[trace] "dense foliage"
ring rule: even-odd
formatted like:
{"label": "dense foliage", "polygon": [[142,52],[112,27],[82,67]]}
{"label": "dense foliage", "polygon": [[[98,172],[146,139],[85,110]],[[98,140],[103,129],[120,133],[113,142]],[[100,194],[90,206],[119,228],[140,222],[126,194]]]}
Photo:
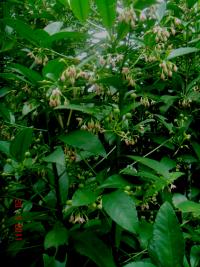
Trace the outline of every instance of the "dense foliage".
{"label": "dense foliage", "polygon": [[50,0],[46,1],[38,0],[8,0],[1,3],[1,61],[3,68],[1,73],[0,106],[0,167],[1,201],[0,205],[1,225],[1,258],[7,262],[5,266],[60,267],[68,266],[129,267],[200,267],[200,184],[199,180],[200,160],[200,13],[198,0],[170,0],[166,1],[142,0]]}

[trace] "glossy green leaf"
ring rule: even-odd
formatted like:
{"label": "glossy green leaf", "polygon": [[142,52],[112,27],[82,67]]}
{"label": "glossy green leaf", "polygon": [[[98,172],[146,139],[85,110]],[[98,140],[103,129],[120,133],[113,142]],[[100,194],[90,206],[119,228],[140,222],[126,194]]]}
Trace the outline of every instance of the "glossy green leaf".
{"label": "glossy green leaf", "polygon": [[153,230],[153,235],[149,245],[149,252],[153,262],[160,267],[183,267],[184,247],[184,241],[180,226],[177,219],[174,211],[171,205],[166,201],[160,208],[156,217]]}
{"label": "glossy green leaf", "polygon": [[12,112],[4,105],[0,103],[0,117],[1,117],[6,121],[11,123],[15,123],[15,118]]}
{"label": "glossy green leaf", "polygon": [[141,9],[141,10],[148,7],[149,6],[150,6],[157,3],[157,1],[155,0],[147,0],[149,1],[145,0],[136,0],[132,3],[134,4],[134,8],[137,9]]}
{"label": "glossy green leaf", "polygon": [[58,59],[53,59],[55,60],[48,61],[48,63],[43,67],[42,72],[43,76],[47,78],[53,78],[54,80],[58,80],[60,77],[62,73],[66,67],[65,63],[62,61]]}
{"label": "glossy green leaf", "polygon": [[68,193],[70,182],[70,180],[67,171],[66,166],[62,165],[58,163],[57,162],[56,167],[59,179],[58,182],[60,198],[61,204],[63,205],[65,204],[68,197]]}
{"label": "glossy green leaf", "polygon": [[185,201],[184,198],[180,201],[178,203],[177,199],[177,195],[176,194],[173,198],[173,202],[176,208],[177,208],[183,212],[184,213],[191,213],[196,217],[200,217],[200,203],[195,203],[197,202],[191,201],[186,199]]}
{"label": "glossy green leaf", "polygon": [[130,158],[143,164],[146,166],[147,166],[155,171],[159,174],[164,176],[165,177],[169,177],[169,170],[168,166],[163,163],[162,163],[158,161],[147,158],[136,156],[130,156]]}
{"label": "glossy green leaf", "polygon": [[65,105],[61,105],[55,108],[55,109],[59,109],[57,110],[61,109],[61,110],[63,109],[74,110],[82,112],[88,114],[95,115],[95,113],[99,112],[98,108],[94,106],[95,107],[90,107],[84,104],[81,105],[80,103],[80,105],[76,104],[69,104]]}
{"label": "glossy green leaf", "polygon": [[81,41],[87,38],[87,35],[85,33],[77,32],[60,32],[56,33],[50,36],[46,41],[46,43],[50,46],[54,43],[52,42],[61,41]]}
{"label": "glossy green leaf", "polygon": [[53,229],[48,232],[45,237],[44,244],[44,248],[47,249],[53,247],[57,248],[61,245],[67,244],[68,242],[68,232],[66,228],[62,225],[58,223],[53,227]]}
{"label": "glossy green leaf", "polygon": [[22,109],[22,115],[25,116],[36,109],[37,108],[38,108],[40,104],[38,103],[34,100],[33,100],[29,102],[25,102]]}
{"label": "glossy green leaf", "polygon": [[198,1],[199,0],[187,0],[187,2],[188,8],[192,8]]}
{"label": "glossy green leaf", "polygon": [[7,155],[11,154],[10,153],[10,142],[6,141],[0,141],[0,151]]}
{"label": "glossy green leaf", "polygon": [[39,73],[31,69],[19,64],[12,64],[8,67],[13,71],[16,72],[28,79],[31,83],[36,84],[37,82],[42,80],[42,78]]}
{"label": "glossy green leaf", "polygon": [[151,239],[153,231],[153,225],[150,223],[144,220],[142,220],[139,225],[138,234],[139,235],[138,239],[140,243],[141,248],[143,249],[147,249],[150,238]]}
{"label": "glossy green leaf", "polygon": [[56,150],[49,155],[44,158],[45,161],[47,162],[56,163],[60,165],[65,166],[65,156],[63,151],[61,147],[60,146],[56,148]]}
{"label": "glossy green leaf", "polygon": [[98,8],[98,10],[102,19],[103,23],[104,26],[109,29],[113,26],[116,16],[116,0],[95,0],[96,4]]}
{"label": "glossy green leaf", "polygon": [[[28,25],[22,21],[16,19],[6,18],[5,20],[4,18],[4,23],[9,26],[13,28],[20,36],[21,37],[34,44],[35,45],[42,45],[44,40],[49,37],[48,33],[42,30],[38,30],[36,31],[34,30]],[[42,37],[44,38],[41,38]]]}
{"label": "glossy green leaf", "polygon": [[94,192],[89,189],[83,189],[85,188],[76,190],[72,198],[72,205],[75,206],[82,206],[90,204],[96,201],[98,194],[97,192]]}
{"label": "glossy green leaf", "polygon": [[85,22],[88,17],[89,13],[90,3],[89,5],[89,0],[70,0],[70,5],[72,10],[74,14],[81,22]]}
{"label": "glossy green leaf", "polygon": [[114,175],[113,175],[107,178],[98,188],[122,188],[128,185],[130,185],[130,183],[125,180],[122,176],[116,174]]}
{"label": "glossy green leaf", "polygon": [[124,267],[157,267],[153,264],[148,262],[144,262],[140,261],[142,262],[133,262],[123,266]]}
{"label": "glossy green leaf", "polygon": [[122,227],[122,228],[127,230],[133,233],[136,233],[138,229],[138,219],[135,204],[132,198],[122,191],[114,191],[113,193],[107,194],[103,196],[103,207],[107,213],[112,219],[114,221]]}
{"label": "glossy green leaf", "polygon": [[6,95],[11,92],[11,89],[6,87],[4,87],[0,89],[0,98],[2,98]]}
{"label": "glossy green leaf", "polygon": [[47,255],[48,254],[43,254],[43,257],[44,267],[66,267],[67,257],[66,258],[63,262],[61,262],[55,259],[55,257]]}
{"label": "glossy green leaf", "polygon": [[200,245],[196,245],[192,247],[190,253],[190,261],[191,267],[198,267],[200,264]]}
{"label": "glossy green leaf", "polygon": [[196,142],[192,142],[192,146],[199,160],[200,160],[200,144],[199,144]]}
{"label": "glossy green leaf", "polygon": [[84,231],[86,232],[78,233],[77,233],[76,237],[75,235],[73,236],[74,240],[75,240],[74,245],[77,251],[81,254],[88,257],[89,258],[94,262],[95,262],[97,266],[102,267],[116,267],[112,254],[112,250],[100,239],[98,238],[94,232]]}
{"label": "glossy green leaf", "polygon": [[29,149],[29,145],[30,146],[32,142],[32,138],[33,130],[32,128],[25,128],[19,132],[11,142],[10,147],[10,154],[18,161],[22,161],[25,157],[25,151],[26,153]]}
{"label": "glossy green leaf", "polygon": [[61,136],[60,139],[62,141],[66,144],[70,145],[70,146],[85,150],[86,151],[93,153],[95,155],[106,156],[106,152],[102,144],[96,135],[93,134],[87,131],[79,130],[72,132],[64,136]]}
{"label": "glossy green leaf", "polygon": [[200,51],[200,49],[193,47],[183,47],[176,49],[172,50],[168,57],[167,58],[168,60],[178,57],[188,54],[198,52]]}

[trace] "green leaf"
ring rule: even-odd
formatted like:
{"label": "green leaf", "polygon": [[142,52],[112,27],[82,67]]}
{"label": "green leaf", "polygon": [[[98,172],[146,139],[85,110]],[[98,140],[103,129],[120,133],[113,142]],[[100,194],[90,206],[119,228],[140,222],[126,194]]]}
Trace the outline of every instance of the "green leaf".
{"label": "green leaf", "polygon": [[200,217],[200,204],[193,201],[188,201],[186,197],[180,194],[175,194],[173,197],[173,202],[174,206],[183,212],[187,213],[191,212],[195,217]]}
{"label": "green leaf", "polygon": [[64,261],[65,262],[61,262],[55,259],[55,257],[47,255],[48,254],[43,254],[43,257],[44,267],[66,267],[67,257],[66,258]]}
{"label": "green leaf", "polygon": [[31,143],[32,143],[32,139],[33,129],[31,128],[25,128],[19,132],[14,139],[14,140],[11,141],[10,148],[10,154],[18,161],[22,161],[25,157],[25,152],[27,152]]}
{"label": "green leaf", "polygon": [[76,190],[72,198],[72,205],[75,206],[82,206],[90,204],[96,201],[98,194],[97,192],[94,192],[89,189],[80,189]]}
{"label": "green leaf", "polygon": [[58,59],[53,59],[55,60],[48,61],[48,63],[43,67],[42,72],[43,76],[47,78],[53,78],[54,80],[58,80],[60,77],[65,68],[65,63]]}
{"label": "green leaf", "polygon": [[45,237],[44,244],[44,248],[47,249],[53,247],[57,248],[61,245],[67,244],[68,242],[68,232],[66,228],[62,225],[58,223],[54,225],[53,229],[48,232]]}
{"label": "green leaf", "polygon": [[93,134],[89,132],[81,130],[77,130],[66,135],[60,137],[60,140],[69,145],[92,153],[95,155],[106,156],[106,152],[102,144],[96,135]]}
{"label": "green leaf", "polygon": [[103,25],[108,29],[109,29],[113,26],[116,16],[116,0],[95,0],[97,6],[100,14],[103,21]]}
{"label": "green leaf", "polygon": [[6,121],[10,122],[11,123],[15,123],[15,118],[13,114],[5,105],[1,104],[0,105],[0,117],[1,117]]}
{"label": "green leaf", "polygon": [[122,228],[127,230],[133,233],[137,233],[138,227],[138,219],[135,204],[132,198],[123,192],[121,191],[115,191],[111,193],[103,196],[103,207],[107,213],[112,219],[114,221],[122,227]]}
{"label": "green leaf", "polygon": [[124,179],[119,175],[115,174],[111,176],[104,181],[98,188],[122,188],[128,185],[129,185],[131,184]]}
{"label": "green leaf", "polygon": [[30,100],[30,102],[25,102],[22,109],[22,115],[25,116],[36,109],[37,108],[39,107],[39,103],[38,103],[33,99],[34,100]]}
{"label": "green leaf", "polygon": [[138,239],[140,243],[141,248],[143,249],[147,249],[150,238],[151,239],[153,231],[153,226],[152,224],[147,222],[148,221],[142,220],[144,221],[141,221],[139,226],[138,233],[139,236]]}
{"label": "green leaf", "polygon": [[149,253],[153,261],[157,266],[162,267],[183,267],[184,247],[184,241],[182,233],[177,219],[174,210],[168,202],[165,202],[160,208],[156,217],[156,220],[154,224],[153,232],[153,236],[150,241],[149,248]]}
{"label": "green leaf", "polygon": [[158,161],[147,158],[142,157],[138,156],[129,156],[130,158],[139,162],[146,166],[147,166],[155,171],[159,174],[165,177],[169,177],[169,170],[168,166]]}
{"label": "green leaf", "polygon": [[[48,33],[42,30],[37,30],[37,31],[34,30],[29,26],[23,22],[19,20],[15,19],[6,18],[5,20],[4,18],[4,23],[9,26],[13,28],[20,36],[21,37],[27,40],[35,45],[42,45],[44,40],[49,37]],[[40,31],[40,33],[38,32]],[[44,38],[41,38],[42,37]]]}
{"label": "green leaf", "polygon": [[6,95],[11,92],[13,91],[9,88],[5,87],[4,87],[0,89],[0,98],[4,97]]}
{"label": "green leaf", "polygon": [[57,147],[55,151],[49,155],[44,158],[44,161],[54,163],[56,163],[60,165],[65,166],[65,156],[63,151],[61,147],[59,147],[61,146]]}
{"label": "green leaf", "polygon": [[89,0],[70,0],[70,5],[72,10],[74,14],[81,22],[85,22],[87,18],[88,18],[90,5],[89,4]]}
{"label": "green leaf", "polygon": [[187,2],[188,8],[192,8],[198,1],[199,0],[187,0]]}
{"label": "green leaf", "polygon": [[56,33],[50,36],[46,41],[46,43],[50,46],[54,43],[52,42],[64,40],[70,41],[68,40],[72,41],[70,40],[76,41],[80,41],[87,38],[87,35],[85,33],[77,32],[60,32]]}
{"label": "green leaf", "polygon": [[158,1],[154,0],[147,0],[149,1],[145,0],[135,0],[134,3],[134,8],[137,9],[141,9],[141,10],[148,7],[149,6],[150,6],[156,3]]}
{"label": "green leaf", "polygon": [[0,141],[0,151],[9,156],[10,152],[10,142],[6,141]]}
{"label": "green leaf", "polygon": [[17,64],[11,64],[9,67],[11,70],[20,74],[27,78],[28,78],[29,81],[33,84],[37,84],[37,82],[42,80],[42,78],[39,73],[22,65],[15,63]]}
{"label": "green leaf", "polygon": [[81,254],[88,257],[89,258],[96,263],[97,266],[102,267],[116,267],[112,254],[112,250],[106,245],[104,244],[102,240],[98,238],[94,232],[84,231],[86,232],[78,233],[77,235],[73,235],[75,249]]}
{"label": "green leaf", "polygon": [[200,264],[200,245],[196,245],[191,248],[190,257],[190,261],[191,267],[198,267]]}
{"label": "green leaf", "polygon": [[59,188],[60,200],[62,205],[64,205],[65,204],[68,197],[68,192],[70,183],[69,176],[68,176],[66,167],[62,165],[57,163],[56,165],[57,171],[59,178],[58,182]]}
{"label": "green leaf", "polygon": [[192,142],[192,146],[199,160],[200,160],[200,144],[199,144],[196,142]]}
{"label": "green leaf", "polygon": [[143,261],[139,262],[133,262],[123,266],[124,267],[156,267],[154,264],[146,262],[141,262]]}
{"label": "green leaf", "polygon": [[199,52],[200,50],[200,49],[193,47],[183,47],[176,49],[172,50],[172,51],[168,57],[167,58],[168,60],[181,56],[192,53],[197,52]]}
{"label": "green leaf", "polygon": [[122,22],[118,24],[117,33],[117,38],[121,40],[121,39],[125,38],[125,37],[128,33],[130,29],[129,25],[127,23],[123,22]]}
{"label": "green leaf", "polygon": [[99,109],[98,108],[94,106],[92,107],[88,105],[84,104],[79,104],[81,105],[75,104],[68,104],[66,105],[61,105],[55,108],[56,109],[69,109],[78,111],[88,114],[94,115],[98,113],[99,111]]}

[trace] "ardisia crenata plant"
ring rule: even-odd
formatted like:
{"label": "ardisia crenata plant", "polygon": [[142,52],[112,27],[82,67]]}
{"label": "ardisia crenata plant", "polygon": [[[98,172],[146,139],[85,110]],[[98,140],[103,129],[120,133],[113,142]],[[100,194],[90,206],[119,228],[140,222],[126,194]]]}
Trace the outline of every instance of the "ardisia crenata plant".
{"label": "ardisia crenata plant", "polygon": [[146,0],[72,0],[26,1],[8,0],[1,3],[1,60],[2,64],[0,98],[0,171],[1,258],[5,266],[58,267],[95,267],[200,267],[200,184],[199,180],[200,160],[200,5],[197,0],[170,0],[166,1]]}

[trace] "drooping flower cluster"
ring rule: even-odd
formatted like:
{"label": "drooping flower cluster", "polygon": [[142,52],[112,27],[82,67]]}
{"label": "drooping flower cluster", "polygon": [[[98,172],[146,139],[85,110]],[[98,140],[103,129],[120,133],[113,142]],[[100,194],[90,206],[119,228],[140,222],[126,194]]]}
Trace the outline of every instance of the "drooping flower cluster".
{"label": "drooping flower cluster", "polygon": [[122,13],[120,13],[118,18],[120,22],[123,22],[129,25],[133,28],[135,28],[136,24],[137,18],[136,14],[133,8],[128,8],[124,9]]}
{"label": "drooping flower cluster", "polygon": [[62,95],[60,90],[59,88],[55,88],[55,90],[54,88],[50,96],[49,104],[51,107],[55,107],[61,104],[61,95]]}
{"label": "drooping flower cluster", "polygon": [[69,79],[71,84],[74,85],[75,81],[77,77],[77,71],[75,67],[76,66],[71,66],[67,68],[62,74],[60,79],[62,80],[60,81],[64,81],[63,82]]}
{"label": "drooping flower cluster", "polygon": [[176,65],[173,63],[169,61],[163,61],[163,62],[159,64],[159,65],[162,70],[161,75],[161,79],[163,79],[163,80],[167,77],[172,77],[173,73],[174,72],[172,71],[177,72],[178,69]]}
{"label": "drooping flower cluster", "polygon": [[122,69],[122,73],[127,81],[128,81],[128,85],[134,87],[136,84],[134,79],[129,68],[127,67],[123,67]]}
{"label": "drooping flower cluster", "polygon": [[38,50],[37,48],[32,51],[34,52],[30,52],[26,55],[28,56],[29,56],[29,57],[34,59],[35,64],[40,65],[46,66],[45,65],[47,64],[48,60],[49,60],[47,56],[41,48],[39,49]]}
{"label": "drooping flower cluster", "polygon": [[157,43],[160,42],[167,42],[167,41],[170,36],[170,32],[166,29],[168,28],[157,26],[156,25],[153,29],[153,33],[157,35],[156,36],[155,39]]}

